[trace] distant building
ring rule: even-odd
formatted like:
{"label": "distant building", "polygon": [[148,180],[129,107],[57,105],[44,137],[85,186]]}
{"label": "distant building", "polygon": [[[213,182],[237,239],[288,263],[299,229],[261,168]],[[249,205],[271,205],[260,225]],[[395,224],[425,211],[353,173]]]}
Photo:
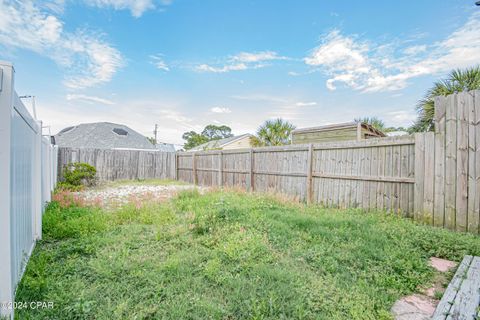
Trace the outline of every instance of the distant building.
{"label": "distant building", "polygon": [[292,144],[298,144],[319,143],[340,141],[359,140],[374,138],[385,137],[385,134],[366,123],[349,122],[347,123],[342,123],[338,124],[314,127],[298,129],[292,131]]}
{"label": "distant building", "polygon": [[62,130],[54,137],[55,144],[60,147],[81,148],[112,149],[134,149],[155,150],[156,148],[145,136],[124,125],[106,122],[99,122],[97,123],[87,123],[69,127]]}
{"label": "distant building", "polygon": [[163,152],[174,152],[176,151],[175,148],[174,144],[173,144],[158,142],[155,146],[156,149]]}
{"label": "distant building", "polygon": [[191,152],[195,151],[214,150],[225,150],[234,149],[251,148],[252,146],[250,140],[252,136],[251,134],[245,134],[241,135],[235,136],[228,138],[218,140],[213,140],[188,150],[187,151]]}

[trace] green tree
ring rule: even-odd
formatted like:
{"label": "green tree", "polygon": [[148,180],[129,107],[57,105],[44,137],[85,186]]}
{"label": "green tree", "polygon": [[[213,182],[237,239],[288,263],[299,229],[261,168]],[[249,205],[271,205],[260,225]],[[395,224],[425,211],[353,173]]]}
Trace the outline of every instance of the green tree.
{"label": "green tree", "polygon": [[376,117],[365,117],[363,118],[359,118],[355,119],[355,122],[359,122],[366,123],[370,125],[376,129],[384,133],[392,132],[397,131],[408,131],[403,127],[387,127],[384,122],[384,121]]}
{"label": "green tree", "polygon": [[211,140],[217,140],[225,138],[231,137],[233,136],[231,128],[225,125],[218,126],[216,125],[207,125],[204,129],[201,134]]}
{"label": "green tree", "polygon": [[295,126],[289,122],[279,118],[274,120],[268,120],[258,128],[256,135],[257,136],[251,137],[251,142],[253,146],[276,146],[285,145],[290,143],[290,137],[291,133],[295,128]]}
{"label": "green tree", "polygon": [[459,69],[452,71],[446,79],[443,79],[434,83],[433,87],[429,90],[424,98],[420,100],[416,108],[418,115],[417,119],[413,126],[408,131],[413,132],[432,131],[434,128],[434,96],[444,96],[459,92],[480,89],[480,66],[473,67],[463,70]]}
{"label": "green tree", "polygon": [[386,128],[384,121],[376,117],[366,117],[362,118],[359,118],[355,119],[355,122],[359,122],[368,124],[375,128],[375,129],[385,132]]}
{"label": "green tree", "polygon": [[216,125],[207,125],[200,134],[194,131],[185,132],[182,136],[182,138],[187,141],[184,145],[184,149],[187,150],[191,149],[197,146],[213,140],[217,140],[225,138],[232,137],[233,135],[231,131],[231,128],[225,125],[218,126]]}
{"label": "green tree", "polygon": [[147,140],[154,145],[156,145],[157,144],[155,138],[153,137],[147,137]]}

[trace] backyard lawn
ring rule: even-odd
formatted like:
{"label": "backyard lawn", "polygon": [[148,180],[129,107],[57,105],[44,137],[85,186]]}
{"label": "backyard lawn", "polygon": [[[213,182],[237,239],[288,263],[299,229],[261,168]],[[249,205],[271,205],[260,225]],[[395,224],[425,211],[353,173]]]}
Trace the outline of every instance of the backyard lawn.
{"label": "backyard lawn", "polygon": [[50,204],[44,218],[43,240],[38,243],[17,292],[16,301],[54,301],[54,309],[32,310],[16,310],[18,319],[307,319],[391,319],[390,308],[397,299],[431,283],[436,275],[427,260],[433,256],[460,261],[465,254],[480,255],[480,237],[418,225],[409,220],[378,213],[365,213],[359,210],[337,210],[303,205],[264,195],[255,195],[234,191],[214,191],[201,195],[195,190],[186,190],[171,200],[163,203],[126,205],[122,208],[108,211],[93,207],[81,207],[64,200]]}

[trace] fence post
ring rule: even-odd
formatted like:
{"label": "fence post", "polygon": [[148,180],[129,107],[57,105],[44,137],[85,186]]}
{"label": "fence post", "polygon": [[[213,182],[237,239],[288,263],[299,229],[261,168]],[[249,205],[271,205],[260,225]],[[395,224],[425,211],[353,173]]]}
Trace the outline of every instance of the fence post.
{"label": "fence post", "polygon": [[175,157],[174,166],[174,180],[179,180],[178,177],[178,154],[179,153],[175,152],[174,157]]}
{"label": "fence post", "polygon": [[193,177],[192,177],[194,186],[195,185],[197,185],[198,181],[197,176],[196,159],[196,154],[195,151],[192,155],[192,173]]}
{"label": "fence post", "polygon": [[252,147],[250,150],[250,161],[249,184],[249,191],[252,192],[253,192],[255,188],[254,171],[254,151]]}
{"label": "fence post", "polygon": [[424,192],[425,170],[425,133],[415,133],[415,159],[414,170],[415,174],[414,195],[414,219],[418,221],[423,221],[424,215]]}
{"label": "fence post", "polygon": [[308,150],[307,161],[307,170],[306,191],[306,198],[307,204],[311,204],[312,203],[313,193],[313,179],[312,175],[313,167],[313,145],[309,144]]}
{"label": "fence post", "polygon": [[[11,190],[10,186],[11,176],[11,127],[12,107],[14,91],[14,70],[11,64],[0,62],[0,159],[0,254],[1,259],[0,268],[0,302],[13,302],[14,297],[12,272],[11,213]],[[11,316],[13,319],[13,310],[4,308],[0,308],[0,316]]]}
{"label": "fence post", "polygon": [[218,180],[218,184],[221,188],[223,185],[223,152],[221,151],[219,151],[219,162],[218,175],[219,175]]}

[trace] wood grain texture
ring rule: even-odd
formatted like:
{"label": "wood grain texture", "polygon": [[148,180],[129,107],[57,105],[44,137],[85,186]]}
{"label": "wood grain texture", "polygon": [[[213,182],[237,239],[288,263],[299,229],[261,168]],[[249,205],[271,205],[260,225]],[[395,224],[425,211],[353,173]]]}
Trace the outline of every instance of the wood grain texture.
{"label": "wood grain texture", "polygon": [[446,319],[449,320],[470,320],[475,319],[474,315],[476,315],[480,302],[480,257],[471,257],[471,261],[469,266],[465,273],[452,305],[449,311],[449,314]]}
{"label": "wood grain texture", "polygon": [[454,94],[447,97],[446,113],[445,150],[445,227],[449,229],[455,229],[456,213],[456,199],[457,163],[457,136],[456,105],[457,95]]}
{"label": "wood grain texture", "polygon": [[434,174],[435,164],[434,133],[432,132],[427,132],[424,136],[425,142],[425,146],[424,185],[424,202],[423,206],[424,222],[429,224],[433,224],[434,202]]}
{"label": "wood grain texture", "polygon": [[416,133],[415,136],[415,187],[414,212],[414,218],[419,221],[423,221],[424,215],[423,216],[424,211],[423,207],[424,203],[424,199],[425,165],[425,133]]}
{"label": "wood grain texture", "polygon": [[[478,220],[477,221],[477,229],[476,233],[480,233],[480,89],[474,92],[475,118],[475,155],[471,156],[475,158],[475,198],[473,202],[474,219]],[[468,230],[475,233],[474,226],[473,226]]]}
{"label": "wood grain texture", "polygon": [[463,281],[472,262],[473,258],[472,256],[465,256],[459,266],[454,276],[448,286],[441,300],[437,306],[431,320],[442,320],[446,319],[451,313],[451,309],[453,304],[455,303],[455,299],[461,286]]}
{"label": "wood grain texture", "polygon": [[435,192],[434,199],[434,225],[440,227],[444,226],[445,219],[444,214],[445,216],[445,133],[446,129],[445,125],[446,99],[445,97],[436,97],[434,102],[435,106],[435,175],[434,188]]}
{"label": "wood grain texture", "polygon": [[456,132],[457,144],[456,155],[457,161],[456,174],[457,178],[456,189],[456,230],[461,231],[467,231],[468,189],[468,120],[467,108],[468,98],[468,94],[461,93],[458,94],[457,107],[457,134]]}
{"label": "wood grain texture", "polygon": [[477,117],[475,107],[475,98],[480,99],[480,97],[476,97],[474,92],[468,93],[466,104],[466,111],[468,115],[468,184],[467,207],[468,205],[467,214],[467,231],[474,233],[478,233],[479,223],[479,216],[475,209],[475,201],[480,191],[477,189],[476,182],[477,175],[476,162],[480,160],[476,158],[476,136],[475,132],[478,125],[476,121]]}

